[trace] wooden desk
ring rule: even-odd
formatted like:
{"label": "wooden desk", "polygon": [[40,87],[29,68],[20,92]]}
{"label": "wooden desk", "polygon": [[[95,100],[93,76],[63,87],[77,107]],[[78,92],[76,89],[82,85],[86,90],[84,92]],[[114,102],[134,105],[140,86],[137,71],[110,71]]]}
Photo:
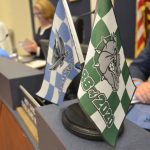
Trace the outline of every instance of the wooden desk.
{"label": "wooden desk", "polygon": [[22,107],[17,107],[17,109],[16,110],[25,124],[29,131],[32,135],[32,136],[35,141],[37,145],[38,143],[38,136],[37,129],[35,125],[31,120],[27,114]]}
{"label": "wooden desk", "polygon": [[32,145],[25,134],[24,133],[22,129],[19,125],[14,117],[8,109],[5,104],[0,101],[0,149],[3,150],[32,150],[34,149]]}

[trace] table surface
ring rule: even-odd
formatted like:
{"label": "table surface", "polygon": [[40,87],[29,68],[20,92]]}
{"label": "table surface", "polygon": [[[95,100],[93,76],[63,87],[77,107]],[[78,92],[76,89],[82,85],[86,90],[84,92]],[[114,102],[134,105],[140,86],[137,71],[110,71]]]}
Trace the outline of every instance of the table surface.
{"label": "table surface", "polygon": [[[115,147],[113,147],[109,145],[104,142],[100,142],[85,140],[87,139],[80,138],[74,135],[64,128],[64,127],[61,120],[62,112],[65,108],[76,101],[72,100],[74,101],[70,101],[64,102],[65,103],[61,106],[51,105],[38,108],[37,111],[38,115],[40,115],[43,119],[50,129],[57,137],[67,150],[93,150],[91,149],[98,150],[145,150],[150,150],[150,133],[140,128],[126,119],[125,118],[124,125],[124,131],[123,133],[118,140],[118,141]],[[48,139],[48,143],[51,144],[53,143],[53,139],[49,140]],[[45,144],[47,143],[45,138]]]}
{"label": "table surface", "polygon": [[27,76],[42,75],[43,73],[43,72],[39,70],[33,69],[24,65],[24,64],[19,63],[14,61],[15,60],[11,60],[4,58],[0,58],[0,74],[2,74],[8,79],[13,79],[27,77]]}

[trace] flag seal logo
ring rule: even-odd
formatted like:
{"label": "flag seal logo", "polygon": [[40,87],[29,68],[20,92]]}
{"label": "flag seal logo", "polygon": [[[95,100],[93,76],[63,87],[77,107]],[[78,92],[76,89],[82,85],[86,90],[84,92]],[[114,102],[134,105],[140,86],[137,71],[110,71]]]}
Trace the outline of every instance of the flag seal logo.
{"label": "flag seal logo", "polygon": [[95,49],[96,51],[94,58],[93,58],[95,63],[94,67],[95,67],[98,73],[101,77],[101,80],[107,80],[107,81],[112,88],[113,91],[117,91],[119,88],[119,77],[121,72],[120,65],[120,58],[119,51],[117,49],[117,39],[115,35],[116,34],[110,34],[110,35],[106,37],[102,37],[101,41],[100,42]]}
{"label": "flag seal logo", "polygon": [[51,65],[50,70],[56,70],[59,65],[61,67],[63,64],[63,62],[65,58],[68,54],[66,50],[65,51],[65,46],[63,41],[61,37],[60,38],[58,31],[57,33],[57,29],[55,34],[56,36],[56,37],[54,45],[52,61],[52,67]]}

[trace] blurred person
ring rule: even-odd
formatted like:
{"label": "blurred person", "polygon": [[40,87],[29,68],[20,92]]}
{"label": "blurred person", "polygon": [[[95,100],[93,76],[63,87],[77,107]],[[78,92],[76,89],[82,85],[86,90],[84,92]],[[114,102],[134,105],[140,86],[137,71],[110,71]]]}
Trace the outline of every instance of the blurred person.
{"label": "blurred person", "polygon": [[0,49],[0,57],[10,58],[9,53],[5,50],[1,48]]}
{"label": "blurred person", "polygon": [[140,102],[150,104],[150,81],[148,81],[148,79],[150,76],[150,33],[149,31],[149,35],[145,49],[142,51],[138,58],[134,60],[131,64],[130,69],[129,67],[131,75],[134,82],[137,87],[135,93],[135,98],[139,100]]}
{"label": "blurred person", "polygon": [[33,6],[33,9],[35,17],[37,17],[38,21],[39,21],[40,27],[39,27],[35,37],[35,40],[32,40],[26,39],[21,43],[24,50],[26,50],[28,53],[36,55],[39,58],[44,59],[44,55],[42,51],[41,52],[40,41],[41,39],[45,39],[49,40],[50,35],[52,26],[52,23],[54,15],[54,7],[52,3],[48,0],[36,0],[36,1]]}
{"label": "blurred person", "polygon": [[11,53],[13,51],[12,48],[13,50],[10,36],[10,34],[4,22],[0,21],[0,48],[7,51],[7,52]]}

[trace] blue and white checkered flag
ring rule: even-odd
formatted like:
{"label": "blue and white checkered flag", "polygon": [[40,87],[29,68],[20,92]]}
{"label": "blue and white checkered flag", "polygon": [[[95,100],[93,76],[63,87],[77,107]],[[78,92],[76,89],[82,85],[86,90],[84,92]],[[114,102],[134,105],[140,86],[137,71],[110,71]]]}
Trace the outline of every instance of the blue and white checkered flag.
{"label": "blue and white checkered flag", "polygon": [[50,37],[48,54],[47,61],[44,78],[41,89],[40,90],[37,94],[39,96],[53,103],[60,104],[63,102],[65,94],[70,83],[81,70],[80,64],[84,62],[83,56],[77,36],[75,30],[71,16],[68,5],[66,1],[67,0],[59,0],[58,4],[57,5]]}

